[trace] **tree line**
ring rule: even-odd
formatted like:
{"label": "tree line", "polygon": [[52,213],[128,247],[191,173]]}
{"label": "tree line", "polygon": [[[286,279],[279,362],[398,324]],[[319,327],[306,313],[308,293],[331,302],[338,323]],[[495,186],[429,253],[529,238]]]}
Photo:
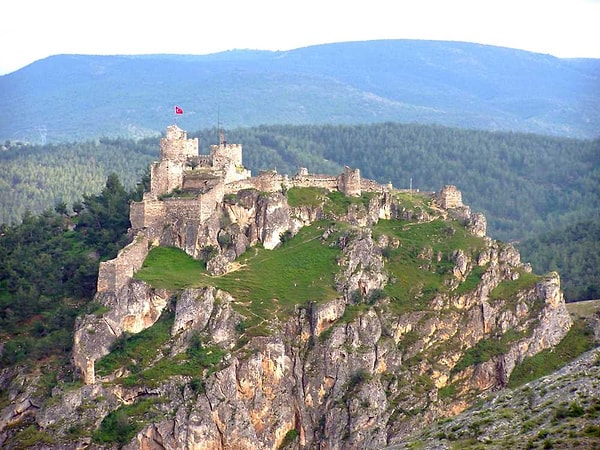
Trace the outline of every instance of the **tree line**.
{"label": "tree line", "polygon": [[127,243],[129,223],[129,204],[131,200],[140,199],[148,178],[136,189],[129,191],[125,189],[115,173],[107,177],[105,186],[98,195],[84,195],[82,203],[74,205],[76,212],[69,213],[64,202],[37,215],[26,213],[18,225],[0,225],[0,333],[0,368],[24,361],[46,358],[65,357],[72,346],[74,322],[77,315],[88,308],[95,293],[99,261],[115,258],[118,250]]}

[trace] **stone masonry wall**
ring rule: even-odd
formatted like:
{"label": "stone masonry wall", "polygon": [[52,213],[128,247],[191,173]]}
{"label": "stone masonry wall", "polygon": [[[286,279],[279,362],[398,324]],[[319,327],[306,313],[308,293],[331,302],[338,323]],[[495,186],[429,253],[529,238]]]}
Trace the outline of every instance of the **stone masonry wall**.
{"label": "stone masonry wall", "polygon": [[446,185],[441,189],[436,198],[440,206],[445,209],[459,208],[464,206],[462,202],[462,195],[460,191],[455,186],[451,185]]}
{"label": "stone masonry wall", "polygon": [[167,198],[163,200],[165,206],[164,223],[173,223],[180,219],[187,220],[196,220],[205,221],[213,214],[218,204],[222,203],[224,194],[224,186],[220,184],[207,193],[191,199],[173,198]]}
{"label": "stone masonry wall", "polygon": [[176,125],[170,125],[166,131],[166,137],[161,139],[160,144],[160,161],[167,160],[184,162],[189,157],[193,157],[198,155],[198,138],[187,139],[187,133]]}
{"label": "stone masonry wall", "polygon": [[158,163],[153,163],[151,167],[151,193],[155,196],[166,194],[177,188],[181,188],[183,181],[184,164],[176,161],[165,160]]}
{"label": "stone masonry wall", "polygon": [[352,169],[346,166],[343,173],[337,178],[337,186],[338,190],[348,196],[361,196],[361,178],[359,169]]}
{"label": "stone masonry wall", "polygon": [[262,192],[272,192],[281,191],[282,187],[286,187],[289,183],[287,176],[280,175],[275,172],[266,171],[260,173],[258,176],[228,183],[224,186],[225,192],[231,194],[246,189],[255,189]]}
{"label": "stone masonry wall", "polygon": [[100,263],[97,287],[97,292],[112,291],[116,291],[125,285],[141,267],[149,251],[149,240],[142,234],[138,234],[131,243],[119,251],[117,257],[109,261]]}
{"label": "stone masonry wall", "polygon": [[223,144],[221,145],[210,145],[210,153],[212,157],[214,168],[222,168],[231,163],[237,166],[243,166],[242,155],[242,144]]}
{"label": "stone masonry wall", "polygon": [[382,185],[373,180],[367,179],[360,179],[360,187],[361,191],[372,192],[388,192],[392,190],[392,186],[391,183],[386,185]]}
{"label": "stone masonry wall", "polygon": [[310,187],[323,188],[332,191],[338,189],[338,184],[337,177],[328,175],[304,174],[299,173],[291,178],[290,182],[293,187]]}
{"label": "stone masonry wall", "polygon": [[132,202],[130,206],[130,219],[132,230],[139,230],[147,228],[155,228],[161,224],[162,224],[166,215],[166,207],[164,202],[154,198],[145,193],[143,201],[139,202]]}

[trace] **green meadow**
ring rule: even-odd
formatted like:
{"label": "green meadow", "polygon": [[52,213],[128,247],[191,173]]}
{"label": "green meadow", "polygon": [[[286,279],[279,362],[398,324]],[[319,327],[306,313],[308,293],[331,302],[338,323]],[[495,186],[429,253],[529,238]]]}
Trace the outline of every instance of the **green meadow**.
{"label": "green meadow", "polygon": [[229,292],[236,300],[234,308],[248,318],[250,325],[269,320],[275,315],[280,318],[289,315],[297,305],[302,305],[312,301],[320,302],[330,300],[339,295],[335,290],[334,276],[338,271],[337,258],[341,250],[335,245],[331,245],[337,234],[333,233],[326,241],[322,239],[323,232],[332,225],[328,222],[319,222],[300,229],[299,233],[274,250],[267,250],[259,246],[252,247],[235,262],[235,269],[223,276],[213,276],[209,275],[203,262],[195,260],[181,250],[174,248],[157,247],[151,250],[143,266],[136,274],[136,278],[146,281],[153,286],[175,290],[183,288],[212,286]]}
{"label": "green meadow", "polygon": [[[460,248],[467,254],[475,254],[484,247],[483,240],[471,234],[459,222],[438,219],[424,223],[395,220],[381,220],[373,227],[373,234],[375,239],[382,235],[398,238],[399,244],[397,248],[388,247],[383,250],[386,266],[393,278],[384,291],[393,299],[392,305],[398,313],[409,310],[422,309],[439,292],[444,292],[449,290],[443,281],[450,277],[453,266],[452,254]],[[459,287],[459,293],[475,288],[480,280],[484,270],[478,269]],[[430,256],[423,256],[428,252]]]}

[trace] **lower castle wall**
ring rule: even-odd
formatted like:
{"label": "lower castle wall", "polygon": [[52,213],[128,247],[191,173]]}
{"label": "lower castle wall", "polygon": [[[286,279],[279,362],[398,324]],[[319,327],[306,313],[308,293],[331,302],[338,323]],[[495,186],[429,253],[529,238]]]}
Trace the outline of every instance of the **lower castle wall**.
{"label": "lower castle wall", "polygon": [[116,291],[125,285],[141,267],[149,251],[149,241],[143,234],[138,233],[130,244],[119,251],[117,257],[111,260],[100,263],[97,286],[97,292],[110,291]]}
{"label": "lower castle wall", "polygon": [[132,202],[130,206],[130,219],[132,230],[140,230],[146,228],[153,228],[164,221],[166,210],[164,202],[156,199],[150,199],[144,198],[143,202]]}
{"label": "lower castle wall", "polygon": [[262,192],[268,192],[281,191],[283,186],[287,186],[288,181],[286,176],[275,174],[277,173],[265,172],[267,173],[262,173],[256,177],[244,179],[226,184],[225,187],[226,193],[236,193],[240,190],[249,189],[255,189]]}
{"label": "lower castle wall", "polygon": [[373,180],[365,179],[361,179],[360,183],[360,187],[361,191],[374,192],[381,192],[385,191],[386,192],[390,190],[390,189],[389,185],[382,185],[378,183]]}
{"label": "lower castle wall", "polygon": [[221,184],[216,186],[209,192],[192,199],[172,198],[167,198],[162,200],[165,210],[163,218],[164,223],[173,223],[180,219],[189,220],[196,220],[205,221],[212,215],[216,208],[223,200],[224,192],[224,186]]}

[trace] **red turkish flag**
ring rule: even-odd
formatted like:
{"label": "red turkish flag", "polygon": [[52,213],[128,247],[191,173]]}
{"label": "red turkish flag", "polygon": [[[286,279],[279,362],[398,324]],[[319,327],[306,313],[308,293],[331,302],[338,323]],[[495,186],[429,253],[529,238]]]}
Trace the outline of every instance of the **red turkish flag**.
{"label": "red turkish flag", "polygon": [[183,113],[183,109],[178,106],[175,106],[175,114],[180,115],[184,114]]}

